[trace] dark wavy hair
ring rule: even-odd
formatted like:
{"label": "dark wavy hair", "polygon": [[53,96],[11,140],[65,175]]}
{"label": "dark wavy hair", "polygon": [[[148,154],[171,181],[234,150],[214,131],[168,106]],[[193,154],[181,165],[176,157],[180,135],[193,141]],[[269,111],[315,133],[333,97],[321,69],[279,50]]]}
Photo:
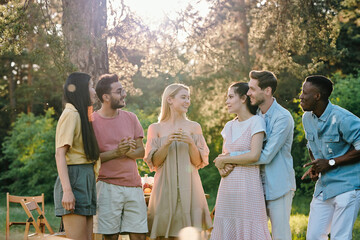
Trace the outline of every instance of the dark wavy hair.
{"label": "dark wavy hair", "polygon": [[89,116],[91,113],[92,106],[90,97],[89,88],[89,83],[91,76],[85,73],[76,72],[70,74],[67,79],[64,86],[64,98],[65,102],[70,103],[76,108],[79,113],[81,121],[81,126],[84,149],[87,159],[94,162],[99,159],[99,149],[98,145],[91,122],[89,120]]}
{"label": "dark wavy hair", "polygon": [[249,89],[248,83],[242,82],[236,82],[231,85],[230,88],[234,88],[234,93],[238,95],[239,97],[246,96],[246,104],[250,112],[255,115],[258,107],[256,106],[252,106],[250,102],[250,98],[247,95],[247,93]]}
{"label": "dark wavy hair", "polygon": [[262,90],[268,87],[271,87],[272,91],[272,94],[274,94],[276,90],[277,86],[277,79],[274,73],[269,71],[259,71],[253,70],[249,73],[249,77],[253,79],[258,80],[258,84],[259,86]]}
{"label": "dark wavy hair", "polygon": [[117,75],[115,74],[105,74],[100,76],[98,82],[96,86],[96,93],[101,102],[103,102],[104,101],[102,96],[105,94],[109,94],[111,90],[111,84],[119,81],[119,79]]}

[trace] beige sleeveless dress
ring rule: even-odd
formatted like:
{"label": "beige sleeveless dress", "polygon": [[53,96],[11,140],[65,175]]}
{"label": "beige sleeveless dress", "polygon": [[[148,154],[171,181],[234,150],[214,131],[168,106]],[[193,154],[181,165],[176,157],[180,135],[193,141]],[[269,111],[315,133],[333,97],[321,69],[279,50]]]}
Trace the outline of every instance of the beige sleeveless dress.
{"label": "beige sleeveless dress", "polygon": [[144,159],[152,171],[156,171],[154,179],[154,185],[149,202],[148,211],[148,222],[150,237],[152,239],[160,236],[165,237],[177,237],[180,230],[185,227],[190,226],[196,227],[200,230],[209,229],[212,225],[208,207],[198,170],[198,169],[208,165],[208,158],[209,150],[204,139],[203,135],[192,135],[196,145],[198,147],[202,160],[201,166],[196,167],[191,164],[190,160],[188,144],[181,142],[174,142],[170,145],[167,157],[162,166],[155,168],[152,163],[152,155],[166,142],[166,136],[161,138],[154,138],[151,143],[151,149],[148,154]]}

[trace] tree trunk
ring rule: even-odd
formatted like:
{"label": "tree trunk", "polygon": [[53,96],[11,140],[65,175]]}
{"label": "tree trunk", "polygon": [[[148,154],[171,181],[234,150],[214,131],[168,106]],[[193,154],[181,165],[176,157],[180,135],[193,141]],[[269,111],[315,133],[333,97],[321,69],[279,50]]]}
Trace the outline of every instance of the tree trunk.
{"label": "tree trunk", "polygon": [[[27,75],[28,87],[31,88],[32,86],[32,71],[33,67],[32,63],[29,63],[28,66],[28,71]],[[30,96],[32,95],[29,90],[28,93],[29,96],[28,97],[29,101],[27,103],[27,112],[28,114],[32,112],[33,106],[33,98]]]}
{"label": "tree trunk", "polygon": [[16,100],[15,95],[16,81],[15,76],[13,77],[9,77],[8,80],[9,91],[10,109],[10,118],[12,123],[13,121],[14,120],[15,120],[16,115],[15,111],[16,107]]}
{"label": "tree trunk", "polygon": [[72,64],[75,66],[76,70],[90,74],[96,83],[99,76],[109,72],[107,41],[105,34],[107,18],[106,0],[62,0],[63,9],[62,26],[67,49],[67,53]]}
{"label": "tree trunk", "polygon": [[241,32],[240,49],[242,50],[243,54],[243,59],[244,67],[245,71],[249,72],[250,70],[250,62],[249,47],[248,38],[249,28],[247,24],[247,7],[244,0],[236,0],[235,3],[235,9],[236,9],[238,13],[237,17]]}
{"label": "tree trunk", "polygon": [[[33,91],[32,94],[30,90],[32,87],[33,81],[32,76],[33,62],[31,58],[30,57],[28,61],[27,74],[27,80],[28,90],[26,96],[28,100],[26,104],[28,114],[32,112],[33,104]],[[36,42],[34,33],[30,31],[28,35],[28,38],[26,46],[29,52],[32,53],[34,48],[35,42]],[[30,10],[29,12],[28,10],[28,20],[32,27],[34,25],[34,21],[35,17],[33,16],[34,12]],[[32,5],[34,4],[34,0],[28,0],[28,5]]]}

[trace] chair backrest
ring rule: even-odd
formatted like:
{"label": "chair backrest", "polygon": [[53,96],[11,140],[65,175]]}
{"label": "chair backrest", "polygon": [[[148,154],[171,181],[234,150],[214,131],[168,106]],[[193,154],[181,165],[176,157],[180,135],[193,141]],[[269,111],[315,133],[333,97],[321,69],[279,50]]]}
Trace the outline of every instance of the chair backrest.
{"label": "chair backrest", "polygon": [[38,204],[41,203],[41,211],[43,216],[44,214],[44,196],[43,192],[40,196],[20,196],[10,195],[8,192],[6,198],[7,199],[7,203],[6,223],[6,239],[8,240],[10,236],[10,227],[14,225],[26,225],[26,221],[22,222],[15,222],[11,221],[10,216],[10,203],[18,203],[20,207],[22,201],[25,203],[34,202]]}
{"label": "chair backrest", "polygon": [[[31,223],[34,227],[36,232],[36,234],[41,234],[45,233],[45,225],[48,229],[50,234],[54,234],[53,230],[52,229],[45,216],[44,212],[43,212],[35,201],[26,202],[23,198],[20,202],[27,215],[29,218],[26,223],[25,231],[24,235],[24,239],[28,239],[29,230]],[[36,221],[32,213],[35,209],[39,215]]]}

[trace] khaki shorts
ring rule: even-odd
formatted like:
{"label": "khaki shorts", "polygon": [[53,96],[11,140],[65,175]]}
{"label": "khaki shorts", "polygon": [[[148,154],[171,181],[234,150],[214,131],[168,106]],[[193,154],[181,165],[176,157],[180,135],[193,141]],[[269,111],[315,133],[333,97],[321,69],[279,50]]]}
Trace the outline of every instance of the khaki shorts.
{"label": "khaki shorts", "polygon": [[128,233],[148,233],[147,218],[147,209],[142,189],[141,187],[128,187],[111,184],[102,181],[98,181],[96,185],[97,191],[97,214],[94,218],[94,233],[105,234]]}

